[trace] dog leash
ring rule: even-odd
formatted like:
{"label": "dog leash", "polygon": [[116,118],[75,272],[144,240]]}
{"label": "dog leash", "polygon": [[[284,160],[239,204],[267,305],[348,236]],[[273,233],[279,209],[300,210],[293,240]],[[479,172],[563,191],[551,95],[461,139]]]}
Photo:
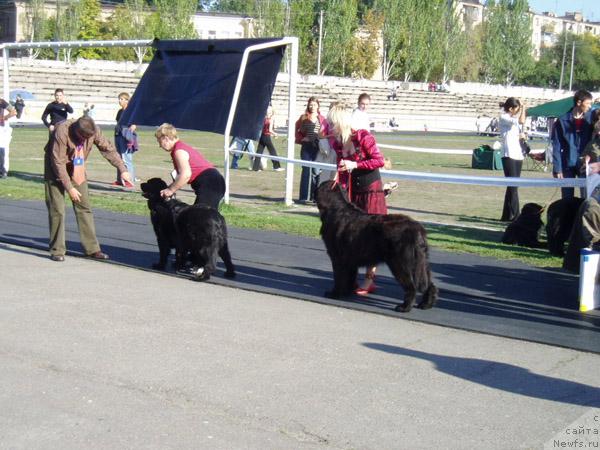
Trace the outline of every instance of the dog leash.
{"label": "dog leash", "polygon": [[[348,187],[347,185],[348,198],[351,203],[352,200],[352,194],[351,173],[352,172],[348,171]],[[340,171],[338,170],[333,180],[333,185],[332,183],[331,189],[333,190],[338,183],[339,185],[339,179]]]}

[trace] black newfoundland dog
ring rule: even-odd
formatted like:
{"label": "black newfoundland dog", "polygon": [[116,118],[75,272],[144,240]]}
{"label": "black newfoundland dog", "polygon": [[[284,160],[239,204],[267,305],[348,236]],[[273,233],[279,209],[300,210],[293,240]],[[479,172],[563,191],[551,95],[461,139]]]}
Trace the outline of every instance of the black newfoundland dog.
{"label": "black newfoundland dog", "polygon": [[533,248],[541,248],[545,246],[538,240],[539,232],[543,224],[541,217],[543,209],[541,205],[534,203],[528,203],[523,206],[521,212],[513,222],[508,225],[502,237],[501,243],[512,244]]}
{"label": "black newfoundland dog", "polygon": [[404,303],[397,306],[396,311],[409,312],[415,303],[417,292],[423,294],[422,302],[417,306],[423,309],[431,308],[436,304],[438,291],[433,283],[428,261],[428,247],[425,230],[422,225],[407,216],[399,214],[385,215],[369,215],[347,201],[346,194],[336,182],[328,181],[320,185],[316,193],[317,204],[322,222],[321,234],[332,263],[334,282],[334,289],[325,293],[327,297],[338,298],[348,296],[353,292],[359,267],[372,266],[383,262],[388,265],[392,273],[404,290],[405,294]]}
{"label": "black newfoundland dog", "polygon": [[169,254],[172,248],[176,249],[175,269],[179,270],[183,269],[188,260],[196,267],[193,272],[197,280],[207,280],[215,272],[217,254],[222,258],[226,268],[225,276],[231,278],[235,276],[235,271],[228,248],[226,223],[222,215],[212,207],[198,205],[189,205],[174,198],[166,200],[160,196],[160,191],[167,187],[166,182],[159,178],[153,178],[141,184],[142,195],[146,198],[159,248],[160,258],[158,263],[152,264],[154,269],[165,270]]}
{"label": "black newfoundland dog", "polygon": [[560,199],[554,202],[548,207],[547,214],[547,220],[546,231],[548,243],[548,248],[551,254],[555,256],[564,256],[564,245],[568,240],[579,209],[583,201],[583,199],[577,197]]}

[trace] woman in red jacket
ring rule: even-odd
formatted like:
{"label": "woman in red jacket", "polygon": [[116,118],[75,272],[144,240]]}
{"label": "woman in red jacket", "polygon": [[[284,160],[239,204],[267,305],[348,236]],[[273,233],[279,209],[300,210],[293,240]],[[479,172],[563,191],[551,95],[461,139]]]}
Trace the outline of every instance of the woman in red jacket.
{"label": "woman in red jacket", "polygon": [[[330,127],[330,131],[335,137],[333,148],[337,154],[338,160],[339,182],[351,191],[350,201],[364,211],[370,214],[387,214],[387,208],[379,168],[384,167],[384,157],[380,152],[373,136],[366,130],[355,130],[351,129],[352,109],[343,103],[338,103],[331,108],[327,118]],[[364,296],[375,291],[374,283],[376,266],[367,268],[364,284],[354,292]]]}

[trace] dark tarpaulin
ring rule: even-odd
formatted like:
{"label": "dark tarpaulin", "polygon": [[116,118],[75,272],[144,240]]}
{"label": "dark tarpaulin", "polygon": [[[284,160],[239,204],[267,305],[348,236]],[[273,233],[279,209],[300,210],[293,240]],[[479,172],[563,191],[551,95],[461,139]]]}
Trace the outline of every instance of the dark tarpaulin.
{"label": "dark tarpaulin", "polygon": [[[224,134],[244,50],[249,46],[275,41],[280,39],[230,39],[226,40],[192,40],[156,41],[152,44],[156,51],[119,123],[154,126],[167,122],[178,128],[199,130]],[[269,104],[285,47],[281,46],[250,52],[230,135],[253,139],[259,139],[266,110]]]}

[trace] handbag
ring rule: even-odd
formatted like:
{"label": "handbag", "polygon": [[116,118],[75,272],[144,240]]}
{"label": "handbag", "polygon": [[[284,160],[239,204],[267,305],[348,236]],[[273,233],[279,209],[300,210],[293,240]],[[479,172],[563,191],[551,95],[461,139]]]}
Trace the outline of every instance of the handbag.
{"label": "handbag", "polygon": [[524,138],[520,138],[519,141],[522,152],[524,156],[528,155],[530,153],[531,149],[526,139]]}

